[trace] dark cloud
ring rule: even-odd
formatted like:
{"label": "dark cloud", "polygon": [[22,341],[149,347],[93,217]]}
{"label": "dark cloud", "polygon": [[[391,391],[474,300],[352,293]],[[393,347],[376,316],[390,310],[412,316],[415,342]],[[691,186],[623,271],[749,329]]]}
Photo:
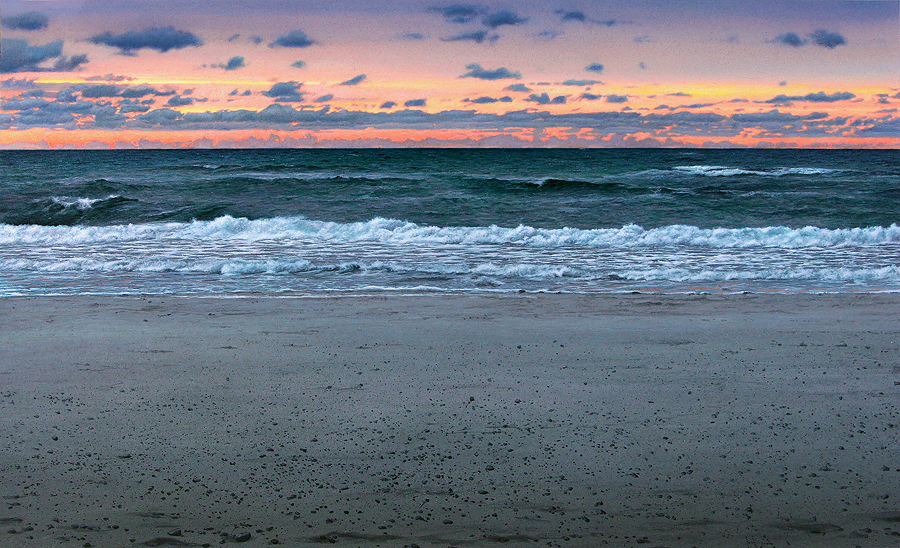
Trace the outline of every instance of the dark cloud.
{"label": "dark cloud", "polygon": [[70,72],[76,70],[84,64],[88,63],[89,61],[86,54],[81,54],[69,57],[61,56],[54,64],[52,70],[58,72]]}
{"label": "dark cloud", "polygon": [[244,57],[240,56],[234,56],[222,67],[226,70],[235,70],[241,68],[245,66]]}
{"label": "dark cloud", "polygon": [[478,63],[471,63],[465,67],[470,71],[460,76],[460,78],[465,78],[470,77],[484,80],[517,79],[521,78],[521,74],[516,71],[511,71],[503,66],[493,70],[489,70],[482,68]]}
{"label": "dark cloud", "polygon": [[525,85],[526,84],[512,84],[503,88],[504,91],[523,92],[528,92],[533,91]]}
{"label": "dark cloud", "polygon": [[302,68],[306,66],[305,62],[301,60],[297,60],[299,61],[296,61],[289,66],[297,68]]}
{"label": "dark cloud", "polygon": [[367,78],[366,74],[360,74],[350,79],[340,83],[339,85],[346,86],[354,86],[359,84]]}
{"label": "dark cloud", "polygon": [[421,33],[415,33],[411,32],[409,33],[405,33],[399,36],[401,39],[414,41],[423,40],[427,37]]}
{"label": "dark cloud", "polygon": [[801,96],[795,96],[779,95],[768,100],[764,103],[787,103],[796,101],[811,102],[833,102],[849,100],[856,97],[853,93],[847,92],[836,92],[829,95],[822,91]]}
{"label": "dark cloud", "polygon": [[104,84],[102,85],[98,85],[87,87],[81,91],[81,96],[84,98],[108,98],[120,96],[120,91],[118,87],[110,84]]}
{"label": "dark cloud", "polygon": [[412,99],[414,100],[409,100],[405,102],[404,101],[404,106],[407,107],[422,107],[426,106],[426,99]]}
{"label": "dark cloud", "polygon": [[5,73],[33,71],[47,71],[51,69],[39,68],[37,65],[49,59],[61,57],[62,53],[63,41],[59,40],[43,45],[30,46],[26,40],[16,39],[0,39],[0,72]]}
{"label": "dark cloud", "polygon": [[557,96],[551,99],[547,93],[543,93],[541,94],[532,94],[524,101],[529,102],[533,102],[540,105],[559,104],[565,104],[567,100],[567,96]]}
{"label": "dark cloud", "polygon": [[149,111],[151,107],[147,105],[144,105],[132,100],[127,100],[120,102],[118,106],[120,114],[139,113],[144,113]]}
{"label": "dark cloud", "polygon": [[518,25],[527,22],[527,18],[524,18],[513,12],[509,11],[501,11],[499,12],[489,14],[483,17],[482,22],[485,26],[494,29],[506,25]]}
{"label": "dark cloud", "polygon": [[263,92],[263,95],[269,97],[273,98],[277,101],[286,102],[302,102],[304,99],[304,93],[298,90],[304,84],[293,81],[289,82],[280,82],[275,84],[267,91]]}
{"label": "dark cloud", "polygon": [[596,94],[586,93],[582,93],[581,98],[587,100],[591,101],[598,100],[602,98],[602,95]]}
{"label": "dark cloud", "polygon": [[42,29],[47,27],[49,23],[49,17],[45,14],[35,11],[8,17],[3,17],[0,21],[3,27],[13,30],[24,30],[33,31]]}
{"label": "dark cloud", "polygon": [[469,23],[487,11],[478,5],[455,4],[442,7],[431,7],[430,11],[436,12],[442,15],[447,21],[460,24]]}
{"label": "dark cloud", "polygon": [[332,94],[326,94],[315,99],[314,102],[321,103],[327,102],[332,100],[335,96]]}
{"label": "dark cloud", "polygon": [[446,38],[442,38],[442,41],[448,42],[463,41],[473,41],[477,43],[481,43],[487,40],[494,43],[500,36],[495,34],[491,35],[486,31],[482,30],[480,31],[465,32]]}
{"label": "dark cloud", "polygon": [[168,91],[164,92],[148,87],[141,87],[139,88],[132,88],[126,89],[121,92],[120,96],[124,98],[141,98],[149,95],[158,96],[170,96],[175,95],[175,91]]}
{"label": "dark cloud", "polygon": [[820,29],[811,34],[811,39],[813,43],[819,46],[832,49],[840,45],[845,45],[847,40],[839,33],[827,31],[827,30]]}
{"label": "dark cloud", "polygon": [[125,54],[133,54],[140,49],[152,49],[161,52],[166,52],[173,49],[180,49],[192,46],[197,47],[203,44],[202,40],[195,34],[185,31],[176,29],[170,26],[139,31],[131,31],[118,35],[108,32],[89,38],[90,42],[118,48]]}
{"label": "dark cloud", "polygon": [[780,44],[795,47],[799,47],[805,45],[807,42],[797,34],[793,32],[787,32],[789,33],[782,34],[778,36],[774,39],[774,42]]}
{"label": "dark cloud", "polygon": [[235,34],[233,35],[227,39],[227,42],[233,42],[240,38],[241,35],[239,34]]}
{"label": "dark cloud", "polygon": [[66,88],[58,92],[56,96],[56,101],[59,103],[73,103],[77,102],[77,98],[75,94],[75,90],[70,88]]}
{"label": "dark cloud", "polygon": [[166,104],[171,107],[175,107],[186,106],[194,104],[195,100],[190,97],[183,97],[176,95],[168,100]]}
{"label": "dark cloud", "polygon": [[306,48],[317,43],[311,39],[302,31],[298,30],[294,30],[285,35],[278,38],[273,42],[269,44],[270,48],[278,47],[299,48]]}
{"label": "dark cloud", "polygon": [[684,92],[675,92],[666,94],[666,96],[675,97],[692,97],[692,95]]}
{"label": "dark cloud", "polygon": [[557,10],[556,14],[561,14],[561,21],[565,22],[568,21],[578,21],[583,22],[587,21],[587,17],[583,12],[579,11],[567,11]]}
{"label": "dark cloud", "polygon": [[624,103],[628,101],[628,95],[617,95],[614,94],[606,96],[606,103]]}
{"label": "dark cloud", "polygon": [[256,35],[252,35],[247,39],[251,42],[256,45],[262,44],[261,43],[265,40],[260,36]]}
{"label": "dark cloud", "polygon": [[379,108],[384,109],[389,109],[394,107],[398,104],[397,103],[393,101],[387,101],[383,103],[382,103]]}
{"label": "dark cloud", "polygon": [[589,86],[598,84],[602,84],[603,82],[595,80],[579,79],[570,79],[562,82],[561,84],[567,86]]}
{"label": "dark cloud", "polygon": [[639,68],[643,69],[641,70],[646,70],[647,68],[647,66],[645,62],[639,62]]}
{"label": "dark cloud", "polygon": [[473,99],[464,98],[464,102],[475,104],[491,104],[501,102],[505,103],[509,103],[514,100],[510,97],[506,96],[499,98],[495,98],[487,96],[484,96]]}
{"label": "dark cloud", "polygon": [[586,72],[587,71],[595,72],[599,73],[603,71],[605,66],[599,63],[592,63],[585,67]]}

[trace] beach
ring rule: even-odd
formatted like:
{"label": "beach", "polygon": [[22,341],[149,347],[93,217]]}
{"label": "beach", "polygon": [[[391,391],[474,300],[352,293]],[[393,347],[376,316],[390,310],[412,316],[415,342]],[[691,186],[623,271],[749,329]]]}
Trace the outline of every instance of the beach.
{"label": "beach", "polygon": [[896,457],[900,427],[900,294],[591,295],[521,294],[296,297],[96,296],[0,298],[0,546],[212,546],[223,545],[454,546],[883,547],[900,545],[900,469]]}

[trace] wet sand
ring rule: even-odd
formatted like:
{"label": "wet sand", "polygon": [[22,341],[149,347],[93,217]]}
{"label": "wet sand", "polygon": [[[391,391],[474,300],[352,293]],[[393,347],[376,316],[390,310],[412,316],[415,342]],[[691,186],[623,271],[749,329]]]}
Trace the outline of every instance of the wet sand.
{"label": "wet sand", "polygon": [[125,546],[314,545],[408,547],[533,546],[886,547],[900,544],[900,295],[593,296],[553,295],[203,299],[170,297],[5,298],[0,308],[0,546],[121,547]]}

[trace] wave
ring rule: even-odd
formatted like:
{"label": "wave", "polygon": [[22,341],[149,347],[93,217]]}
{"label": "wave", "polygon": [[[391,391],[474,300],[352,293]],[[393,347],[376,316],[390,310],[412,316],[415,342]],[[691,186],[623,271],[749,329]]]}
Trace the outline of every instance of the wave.
{"label": "wave", "polygon": [[754,176],[773,177],[780,177],[788,175],[827,175],[842,171],[837,169],[796,167],[781,167],[766,171],[745,169],[736,167],[712,165],[692,165],[690,166],[677,166],[673,167],[673,171],[679,173],[712,177]]}
{"label": "wave", "polygon": [[689,246],[718,249],[766,247],[790,248],[874,246],[900,244],[900,226],[832,229],[816,227],[792,228],[782,226],[708,229],[685,225],[673,225],[649,229],[633,224],[617,228],[589,229],[565,228],[553,229],[519,226],[444,227],[423,225],[395,219],[376,218],[366,222],[342,223],[311,220],[301,217],[281,217],[253,220],[225,215],[208,221],[133,224],[102,226],[53,226],[0,224],[0,245],[66,245],[111,242],[134,242],[167,240],[214,241],[339,243],[371,242],[395,245],[512,245],[532,247],[578,246],[592,248]]}
{"label": "wave", "polygon": [[847,284],[886,284],[893,287],[900,279],[900,265],[874,268],[834,267],[830,268],[786,267],[723,269],[706,266],[654,268],[644,265],[614,270],[599,268],[575,268],[571,266],[512,262],[508,264],[491,261],[469,265],[443,263],[439,261],[411,264],[392,261],[362,260],[316,264],[307,260],[290,258],[254,260],[232,257],[226,258],[185,260],[147,257],[105,260],[88,257],[61,259],[0,259],[0,272],[37,273],[44,275],[76,272],[102,274],[130,273],[153,274],[221,275],[227,277],[258,276],[327,278],[333,281],[350,276],[383,281],[389,276],[398,287],[427,280],[440,281],[467,279],[461,287],[498,287],[515,280],[541,281],[568,285],[572,287],[643,283],[650,284],[733,284],[760,282]]}
{"label": "wave", "polygon": [[53,196],[49,198],[49,202],[64,209],[73,208],[83,211],[90,209],[94,209],[95,205],[99,207],[115,205],[122,203],[136,201],[136,200],[124,197],[117,194],[112,194],[104,198],[93,198],[60,196]]}

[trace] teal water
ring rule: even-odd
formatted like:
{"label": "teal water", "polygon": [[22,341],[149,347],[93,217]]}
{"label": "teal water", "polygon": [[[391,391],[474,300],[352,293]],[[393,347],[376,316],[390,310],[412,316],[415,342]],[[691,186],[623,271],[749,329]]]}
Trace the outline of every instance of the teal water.
{"label": "teal water", "polygon": [[900,160],[896,151],[698,150],[455,150],[347,150],[5,151],[0,159],[0,295],[78,293],[176,293],[454,291],[567,291],[576,292],[895,291],[900,289]]}

